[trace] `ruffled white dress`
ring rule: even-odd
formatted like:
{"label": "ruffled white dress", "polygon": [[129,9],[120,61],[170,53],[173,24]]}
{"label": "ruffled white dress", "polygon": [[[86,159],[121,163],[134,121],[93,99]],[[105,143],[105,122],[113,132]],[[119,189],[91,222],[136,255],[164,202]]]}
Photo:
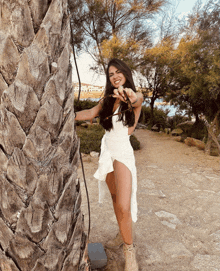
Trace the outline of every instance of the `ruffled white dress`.
{"label": "ruffled white dress", "polygon": [[[95,178],[99,180],[99,202],[102,204],[105,192],[102,190],[106,190],[107,184],[105,183],[106,175],[114,170],[113,163],[115,159],[120,162],[124,164],[130,171],[132,176],[132,182],[131,205],[131,214],[133,222],[137,222],[137,200],[136,196],[137,188],[137,176],[135,163],[135,159],[133,149],[130,143],[130,137],[128,134],[128,127],[123,125],[122,121],[118,121],[118,115],[112,117],[113,128],[109,131],[106,131],[102,139],[101,144],[101,151],[99,159],[99,163],[98,168],[94,175]],[[117,114],[119,107],[115,112]]]}

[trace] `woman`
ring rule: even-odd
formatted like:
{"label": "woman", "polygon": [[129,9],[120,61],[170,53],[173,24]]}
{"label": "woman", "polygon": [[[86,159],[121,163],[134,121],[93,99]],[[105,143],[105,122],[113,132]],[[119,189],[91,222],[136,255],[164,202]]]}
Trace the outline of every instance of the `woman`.
{"label": "woman", "polygon": [[132,232],[132,221],[137,222],[137,205],[136,194],[137,186],[136,171],[134,155],[129,138],[136,126],[140,115],[143,98],[142,94],[136,92],[131,72],[127,65],[122,61],[118,59],[112,59],[108,65],[106,76],[106,86],[104,98],[99,103],[99,104],[91,109],[76,112],[75,120],[92,120],[95,116],[100,116],[100,124],[104,127],[106,131],[101,144],[101,153],[99,159],[99,166],[94,177],[100,180],[105,180],[107,184],[112,197],[114,210],[120,230],[115,239],[108,242],[105,246],[111,248],[120,246],[124,243],[123,248],[125,256],[125,271],[134,271],[138,270],[133,243]]}

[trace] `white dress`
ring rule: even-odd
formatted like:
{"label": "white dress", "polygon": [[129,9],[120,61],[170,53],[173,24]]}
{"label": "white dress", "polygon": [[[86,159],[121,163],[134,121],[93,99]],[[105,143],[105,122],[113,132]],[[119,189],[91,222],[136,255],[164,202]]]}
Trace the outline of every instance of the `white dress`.
{"label": "white dress", "polygon": [[[105,189],[103,183],[105,183],[106,175],[114,170],[113,167],[113,162],[115,159],[120,162],[124,164],[130,171],[132,176],[132,182],[131,205],[131,214],[133,222],[137,222],[137,200],[136,196],[137,188],[137,176],[136,172],[135,159],[133,149],[130,143],[130,137],[128,134],[128,127],[123,125],[122,121],[118,121],[118,115],[112,117],[113,128],[109,131],[106,131],[102,139],[101,144],[101,151],[99,159],[99,163],[98,168],[94,175],[95,178],[99,180],[99,202],[102,203],[104,197],[103,193]],[[119,107],[115,112],[116,114]]]}

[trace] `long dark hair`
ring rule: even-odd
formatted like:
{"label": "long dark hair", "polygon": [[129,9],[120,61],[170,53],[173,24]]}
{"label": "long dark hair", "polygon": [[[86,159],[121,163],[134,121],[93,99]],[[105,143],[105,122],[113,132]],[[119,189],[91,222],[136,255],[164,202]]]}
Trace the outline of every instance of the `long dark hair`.
{"label": "long dark hair", "polygon": [[[126,79],[126,83],[122,86],[125,88],[130,88],[135,92],[137,91],[136,90],[130,68],[122,61],[116,58],[114,58],[109,61],[106,74],[106,84],[104,97],[106,97],[103,102],[102,107],[102,108],[99,114],[100,118],[100,123],[103,127],[105,129],[109,131],[112,129],[112,117],[108,118],[110,119],[104,119],[109,116],[113,114],[113,109],[116,98],[112,97],[108,97],[108,95],[113,94],[114,87],[111,84],[109,77],[109,70],[110,66],[113,66],[122,72]],[[135,119],[134,112],[129,110],[119,115],[118,119],[119,121],[123,121],[123,124],[129,127],[133,126],[135,122]],[[128,109],[128,104],[124,102],[121,102],[120,105],[119,110],[122,111]]]}

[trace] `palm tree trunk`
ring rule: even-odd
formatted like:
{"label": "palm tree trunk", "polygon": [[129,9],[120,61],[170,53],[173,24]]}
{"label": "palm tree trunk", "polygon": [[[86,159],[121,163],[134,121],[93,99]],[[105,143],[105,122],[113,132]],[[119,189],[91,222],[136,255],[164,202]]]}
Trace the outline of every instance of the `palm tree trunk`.
{"label": "palm tree trunk", "polygon": [[84,223],[81,211],[81,193],[76,171],[79,159],[79,143],[74,128],[72,73],[70,62],[71,47],[70,42],[70,24],[68,16],[68,0],[0,0],[0,135],[0,270],[21,271],[50,271],[85,270],[86,244],[87,240],[83,227]]}

